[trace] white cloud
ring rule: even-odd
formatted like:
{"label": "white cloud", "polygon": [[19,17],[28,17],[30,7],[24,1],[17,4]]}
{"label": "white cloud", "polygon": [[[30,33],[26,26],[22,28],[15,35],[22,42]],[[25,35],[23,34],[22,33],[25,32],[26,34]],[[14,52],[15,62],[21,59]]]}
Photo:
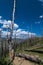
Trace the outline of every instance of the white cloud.
{"label": "white cloud", "polygon": [[43,17],[43,15],[41,15],[38,17],[42,19]]}
{"label": "white cloud", "polygon": [[31,37],[32,35],[32,37],[36,36],[36,33],[33,33],[29,32],[29,37]]}
{"label": "white cloud", "polygon": [[18,29],[17,32],[19,34],[26,34],[35,35],[37,34],[33,33],[20,29]]}
{"label": "white cloud", "polygon": [[28,37],[27,34],[28,36],[28,32],[26,31],[21,30],[23,29],[19,29],[15,32],[14,30],[13,35],[13,39],[16,33],[16,38],[24,38],[24,39]]}
{"label": "white cloud", "polygon": [[14,24],[14,28],[18,28],[19,27],[15,22]]}
{"label": "white cloud", "polygon": [[3,16],[0,16],[0,20],[2,17]]}
{"label": "white cloud", "polygon": [[36,24],[40,24],[42,22],[39,21],[37,22],[34,23]]}
{"label": "white cloud", "polygon": [[8,24],[11,24],[11,20],[8,20]]}
{"label": "white cloud", "polygon": [[0,24],[7,24],[8,23],[7,20],[1,20],[0,18]]}
{"label": "white cloud", "polygon": [[[8,21],[6,20],[1,20],[0,18],[0,24],[3,24],[2,28],[7,28],[6,25],[7,25],[10,29],[12,24],[10,23],[13,21],[9,20]],[[15,22],[14,24],[14,28],[18,28],[19,27]]]}
{"label": "white cloud", "polygon": [[28,32],[26,31],[21,31],[21,34],[28,34]]}
{"label": "white cloud", "polygon": [[[23,29],[19,29],[16,31],[15,29],[13,32],[13,38],[15,38],[15,34],[16,34],[16,38],[18,38],[22,39],[20,38],[25,39],[29,37],[29,39],[32,35],[33,37],[36,36],[36,35],[37,34],[26,31],[21,30]],[[9,36],[10,34],[10,32],[8,31],[2,31],[2,37],[6,37],[8,33]]]}
{"label": "white cloud", "polygon": [[1,27],[4,28],[8,28],[9,26],[10,25],[5,25],[5,24]]}
{"label": "white cloud", "polygon": [[39,0],[37,1],[43,2],[43,0]]}
{"label": "white cloud", "polygon": [[2,31],[2,28],[0,28],[0,31]]}
{"label": "white cloud", "polygon": [[0,24],[3,24],[3,20],[0,19]]}
{"label": "white cloud", "polygon": [[2,37],[6,37],[8,33],[8,37],[10,34],[10,32],[6,31],[2,31]]}
{"label": "white cloud", "polygon": [[[26,31],[22,29],[16,29],[18,30],[14,30],[13,33],[13,37],[14,37],[16,33],[16,37],[19,38],[28,38],[28,34],[30,38],[32,36],[30,35],[35,36],[37,34]],[[12,24],[10,23],[13,21],[9,20],[1,20],[0,18],[0,24],[3,24],[2,28],[6,28],[10,27],[10,29]],[[3,31],[2,29],[2,37],[6,37],[7,34],[10,35],[10,32],[8,31]],[[15,29],[19,27],[16,23],[14,23],[14,27]],[[0,28],[0,30],[1,30],[1,29]]]}
{"label": "white cloud", "polygon": [[21,32],[22,30],[23,29],[18,29],[17,32]]}
{"label": "white cloud", "polygon": [[14,29],[13,36],[14,37],[16,33],[16,37],[19,38],[24,38],[25,39],[32,36],[36,36],[36,34],[34,33],[30,33],[32,32],[25,31],[21,29],[18,29],[16,32]]}
{"label": "white cloud", "polygon": [[21,34],[28,34],[28,31],[22,30],[23,29],[19,29],[16,31],[18,35]]}

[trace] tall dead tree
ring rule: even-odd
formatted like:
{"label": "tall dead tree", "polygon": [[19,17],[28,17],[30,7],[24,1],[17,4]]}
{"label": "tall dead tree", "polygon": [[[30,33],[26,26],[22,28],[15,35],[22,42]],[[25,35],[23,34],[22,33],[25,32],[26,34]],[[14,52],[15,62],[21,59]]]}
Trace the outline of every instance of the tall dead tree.
{"label": "tall dead tree", "polygon": [[13,12],[11,24],[10,33],[10,38],[8,39],[9,47],[9,51],[11,60],[14,60],[15,55],[14,46],[12,42],[13,31],[15,18],[15,8],[16,0],[14,0],[14,3]]}
{"label": "tall dead tree", "polygon": [[0,48],[1,53],[0,51],[1,55],[1,59],[3,56],[3,44],[1,36],[2,34],[2,29],[0,29],[0,46],[1,50]]}

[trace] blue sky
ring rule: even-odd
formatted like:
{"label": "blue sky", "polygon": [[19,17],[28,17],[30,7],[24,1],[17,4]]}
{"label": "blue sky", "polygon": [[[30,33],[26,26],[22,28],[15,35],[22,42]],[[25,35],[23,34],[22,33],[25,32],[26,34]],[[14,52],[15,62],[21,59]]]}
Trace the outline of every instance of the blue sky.
{"label": "blue sky", "polygon": [[[37,34],[39,36],[40,36],[43,30],[43,0],[16,0],[16,6],[15,19],[15,24],[18,25],[18,29],[23,31]],[[3,22],[5,19],[8,23],[9,19],[11,22],[12,18],[13,4],[14,6],[13,2],[14,4],[14,0],[0,0],[0,17],[1,23],[3,19]],[[0,28],[3,27],[3,24],[0,23]],[[6,31],[5,27],[3,30]],[[2,15],[2,19],[1,17]]]}

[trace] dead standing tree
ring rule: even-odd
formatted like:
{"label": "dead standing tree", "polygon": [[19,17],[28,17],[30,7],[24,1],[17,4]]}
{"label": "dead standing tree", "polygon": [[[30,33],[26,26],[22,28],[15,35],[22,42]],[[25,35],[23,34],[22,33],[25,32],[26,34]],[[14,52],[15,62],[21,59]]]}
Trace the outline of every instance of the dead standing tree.
{"label": "dead standing tree", "polygon": [[0,50],[1,60],[3,56],[3,42],[1,37],[2,33],[2,29],[0,29],[0,48],[1,48]]}
{"label": "dead standing tree", "polygon": [[14,6],[13,11],[13,15],[11,23],[10,34],[10,38],[8,39],[9,47],[9,52],[11,61],[13,61],[15,56],[14,46],[12,42],[13,31],[15,18],[15,5],[16,1],[14,0]]}
{"label": "dead standing tree", "polygon": [[2,47],[3,45],[1,43],[1,38],[2,30],[0,28],[0,48],[1,54],[0,52],[0,57],[2,57]]}

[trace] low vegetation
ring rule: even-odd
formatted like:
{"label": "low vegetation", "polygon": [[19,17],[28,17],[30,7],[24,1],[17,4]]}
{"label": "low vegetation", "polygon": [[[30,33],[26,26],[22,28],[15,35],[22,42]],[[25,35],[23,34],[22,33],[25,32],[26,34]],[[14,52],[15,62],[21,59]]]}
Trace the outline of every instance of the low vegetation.
{"label": "low vegetation", "polygon": [[[43,38],[35,37],[33,38],[28,39],[21,41],[23,42],[19,42],[20,40],[18,42],[16,38],[16,42],[14,41],[13,39],[14,43],[16,43],[16,44],[14,50],[15,48],[15,52],[16,54],[21,53],[32,55],[36,56],[36,55],[41,58],[43,58],[43,53],[39,53],[30,51],[24,51],[28,49],[29,50],[36,50],[43,51]],[[2,52],[2,56],[5,51],[6,53],[7,54],[8,54],[7,50],[8,48],[7,49],[8,45],[8,44],[7,40],[3,39],[5,40],[2,39],[0,45],[1,45],[1,49],[3,53]],[[3,65],[8,65],[9,63],[9,59],[8,58],[10,57],[7,56],[5,57],[4,58],[0,60],[0,64]],[[41,63],[40,65],[42,65]],[[41,46],[41,47],[40,48],[40,46]],[[11,64],[10,63],[10,65],[11,65]]]}

